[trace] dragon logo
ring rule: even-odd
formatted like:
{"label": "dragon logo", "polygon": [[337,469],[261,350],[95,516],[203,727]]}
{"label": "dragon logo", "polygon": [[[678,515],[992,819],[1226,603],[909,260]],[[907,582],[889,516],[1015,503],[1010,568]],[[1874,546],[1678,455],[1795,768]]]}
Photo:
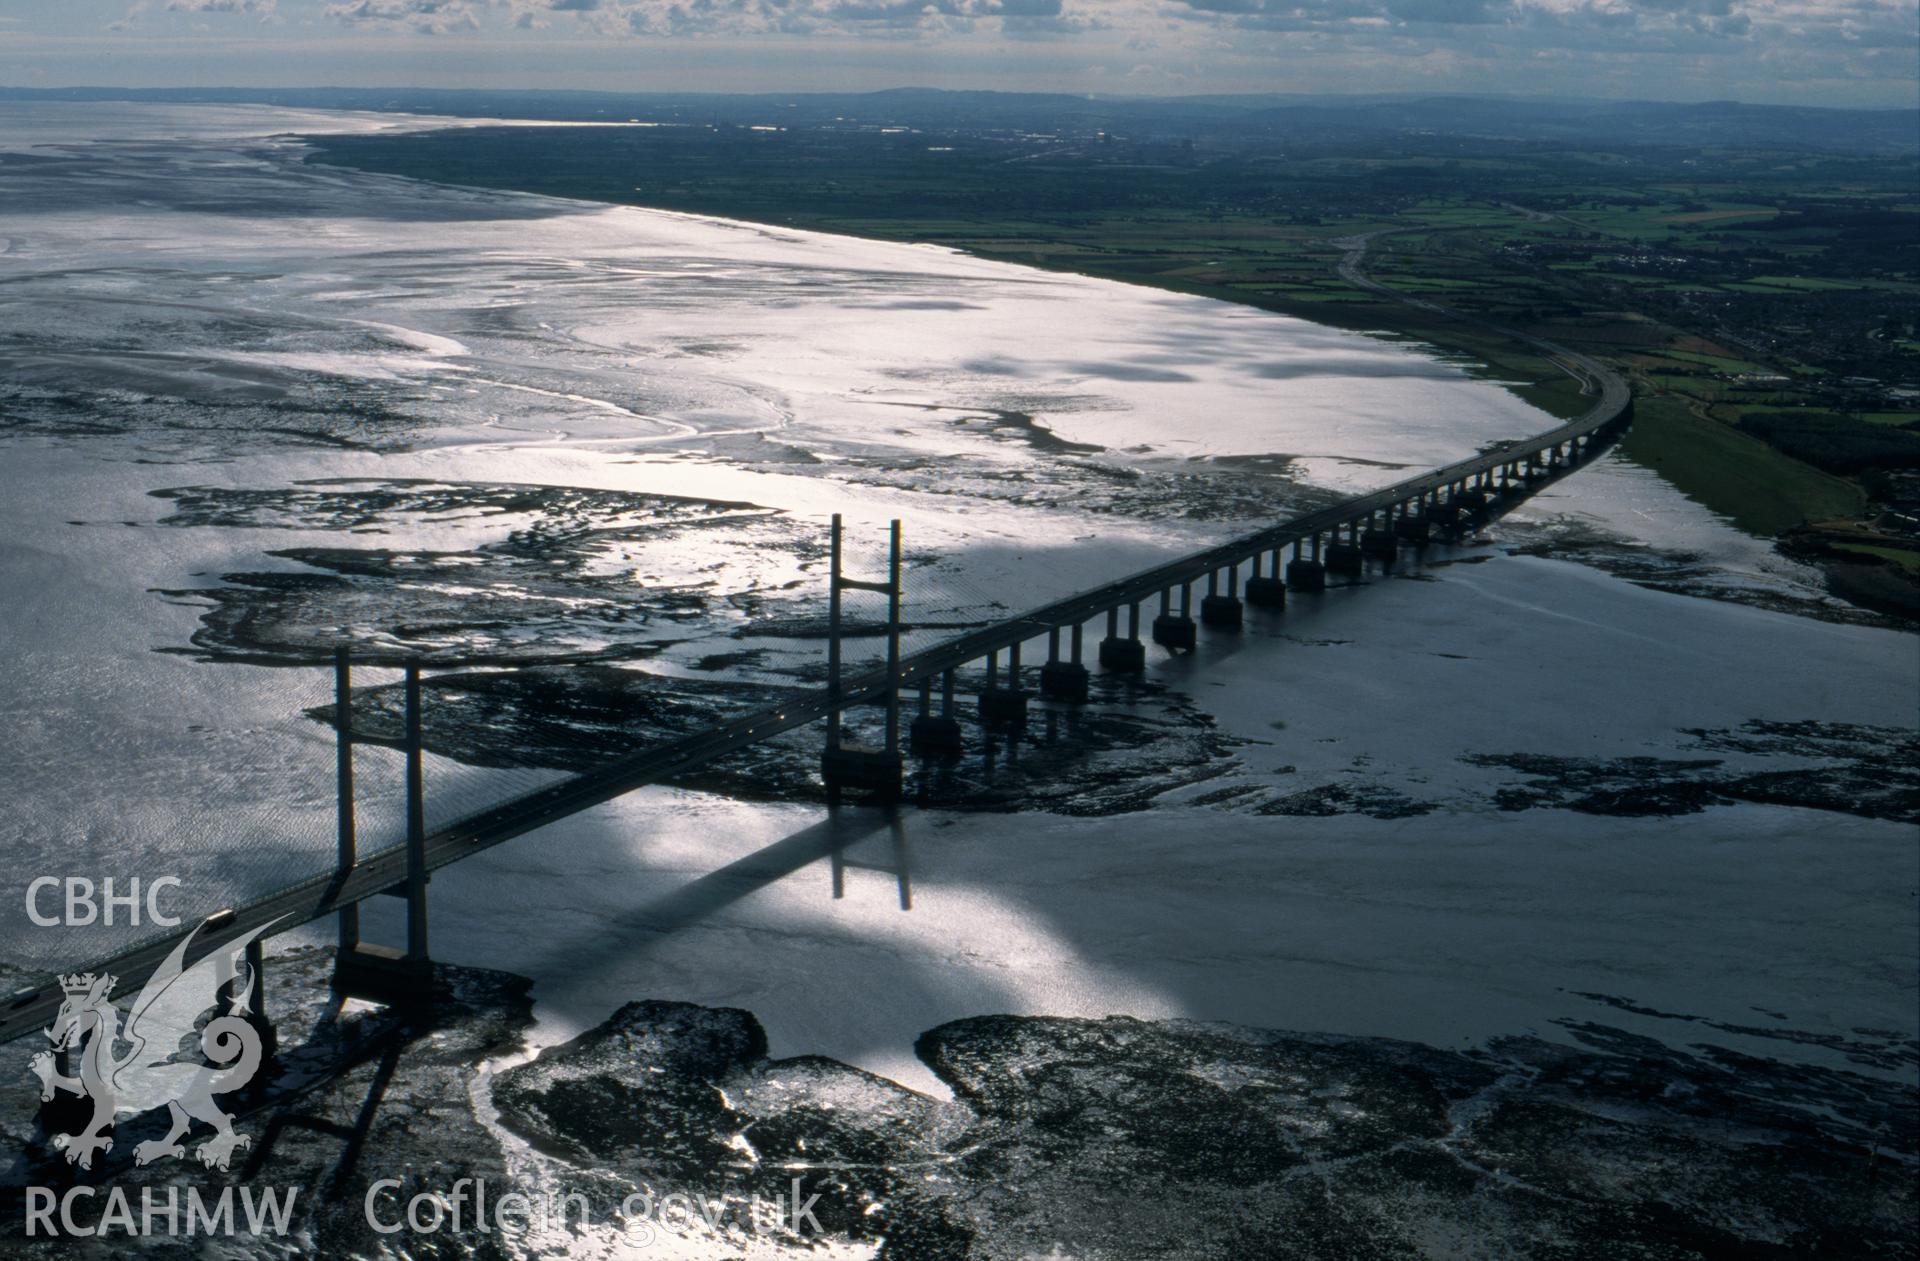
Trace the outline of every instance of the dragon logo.
{"label": "dragon logo", "polygon": [[[240,956],[247,944],[273,926],[268,923],[226,944],[188,968],[184,960],[195,934],[189,933],[154,972],[129,1009],[123,1030],[111,996],[117,977],[87,973],[61,977],[65,999],[46,1035],[56,1049],[78,1058],[78,1077],[61,1074],[54,1053],[41,1051],[30,1062],[42,1084],[41,1099],[48,1102],[61,1090],[93,1100],[92,1118],[81,1133],[54,1135],[51,1140],[71,1164],[90,1169],[94,1155],[112,1149],[110,1130],[117,1114],[145,1112],[166,1105],[171,1125],[165,1137],[137,1144],[134,1153],[137,1165],[186,1154],[181,1141],[196,1119],[212,1126],[215,1132],[197,1151],[203,1166],[226,1171],[234,1150],[250,1146],[250,1138],[233,1130],[232,1118],[215,1103],[214,1096],[239,1090],[251,1080],[263,1061],[259,1032],[246,1020],[251,971]],[[187,1048],[197,1034],[198,1054]],[[210,1011],[216,1013],[202,1025],[200,1017]],[[125,1054],[115,1054],[121,1044],[131,1047]],[[212,1004],[195,997],[211,993]]]}

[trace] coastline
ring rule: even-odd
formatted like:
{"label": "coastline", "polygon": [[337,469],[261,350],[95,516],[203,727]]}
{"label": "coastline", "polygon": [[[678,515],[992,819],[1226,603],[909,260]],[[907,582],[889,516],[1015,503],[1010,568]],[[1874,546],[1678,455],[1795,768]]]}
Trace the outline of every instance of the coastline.
{"label": "coastline", "polygon": [[[1140,689],[1104,688],[1084,717],[1049,709],[1019,741],[973,742],[956,788],[988,808],[921,810],[908,824],[913,910],[896,910],[899,878],[859,872],[846,899],[831,898],[826,861],[843,851],[895,863],[869,815],[855,837],[823,832],[807,741],[719,780],[639,793],[437,879],[435,941],[456,1014],[398,1059],[370,1159],[428,1170],[402,1189],[447,1192],[463,1176],[512,1187],[554,1176],[606,1209],[622,1186],[668,1175],[720,1196],[748,1126],[835,1144],[857,1168],[838,1193],[834,1247],[942,1257],[969,1239],[991,1254],[1044,1237],[1049,1198],[1076,1206],[1059,1238],[1123,1248],[1095,1218],[1134,1188],[1203,1185],[1221,1241],[1243,1198],[1275,1186],[1258,1242],[1496,1201],[1459,1228],[1503,1245],[1545,1229],[1601,1240],[1600,1217],[1632,1215],[1651,1244],[1685,1239],[1646,1167],[1564,1168],[1568,1132],[1633,1116],[1619,1141],[1656,1153],[1655,1170],[1708,1169],[1682,1212],[1716,1222],[1714,1204],[1835,1221],[1864,1249],[1912,1207],[1883,1169],[1907,1170],[1916,1044],[1900,1020],[1915,977],[1880,958],[1914,931],[1908,836],[1920,789],[1902,755],[1912,635],[1758,608],[1768,593],[1804,613],[1803,576],[1734,546],[1724,525],[1611,460],[1460,548],[1438,548],[1162,663]],[[681,524],[646,477],[696,494],[702,541],[749,481],[782,488],[788,520],[817,516],[844,493],[878,519],[917,492],[883,481],[884,452],[796,438],[790,407],[748,448],[728,432],[674,464],[635,445],[614,451],[480,425],[444,449],[200,460],[131,477],[72,536],[103,558],[152,540],[171,568],[165,593],[119,582],[114,607],[165,606],[125,671],[164,647],[167,669],[205,691],[167,701],[151,725],[205,720],[209,745],[248,749],[210,676],[245,673],[284,708],[295,672],[348,605],[276,603],[257,594],[384,590],[374,624],[447,626],[432,587],[576,567],[598,581]],[[1205,487],[1173,477],[1111,515],[1111,537],[1081,540],[1064,525],[1101,482],[1089,474],[1036,505],[1033,435],[1007,432],[1012,406],[931,420],[917,402],[883,415],[926,420],[917,474],[944,479],[930,553],[986,553],[987,586],[1033,572],[1064,582],[1226,527],[1195,514]],[[577,1155],[594,1123],[626,1144],[618,1161],[517,1168],[471,1078],[483,1063],[512,1079],[516,1141]],[[759,600],[809,578],[818,540],[767,512],[720,557],[778,558],[747,585]],[[1219,1170],[1200,1143],[1155,1144],[1203,1106],[1299,1159],[1285,1168]],[[319,1028],[320,955],[271,956],[272,1006],[295,1029]],[[1021,1120],[1050,1110],[1114,1123],[1085,1176],[1057,1158],[1065,1129]],[[284,748],[320,767],[298,802],[316,826],[327,822],[326,748],[309,717],[293,716]],[[919,1198],[898,1186],[923,1157],[963,1163],[974,1147],[1008,1156]],[[322,1128],[285,1149],[287,1177],[325,1185],[343,1137]],[[555,615],[531,643],[573,667],[612,634]],[[351,1128],[369,1099],[378,1056],[314,1106],[327,1125]],[[1688,1101],[1731,1091],[1757,1151],[1727,1147]],[[1777,1204],[1755,1189],[1754,1159],[1816,1183],[1819,1209]],[[472,725],[446,727],[431,774],[453,776],[481,763]],[[676,668],[742,648],[727,605]],[[759,448],[788,441],[846,480],[776,472]],[[382,371],[424,372],[453,351],[378,347]],[[691,639],[679,574],[660,567],[675,598],[646,614]],[[1731,1222],[1707,1243],[1732,1248],[1797,1237]],[[620,1081],[648,1105],[623,1128],[597,1078]],[[1321,1220],[1328,1171],[1351,1168],[1361,1186]],[[1719,582],[1759,593],[1746,604],[1670,594]],[[350,1195],[327,1240],[367,1247]],[[1448,1143],[1486,1140],[1508,1103],[1515,1152]],[[1247,481],[1244,512],[1271,503],[1277,482]],[[1129,1063],[1152,1061],[1151,1089],[1125,1094]],[[820,1118],[848,1094],[863,1101],[854,1124]],[[686,1249],[735,1247],[732,1235],[694,1230]],[[1404,1073],[1424,1084],[1412,1102],[1381,1080]],[[1618,1202],[1592,1190],[1618,1174],[1635,1188]],[[1664,544],[1648,548],[1614,525],[1632,518]],[[781,1088],[818,1105],[758,1108]],[[710,1035],[732,1050],[691,1055],[684,1042]],[[489,621],[451,622],[463,648]],[[1033,1090],[989,1099],[1002,1076]],[[114,677],[84,694],[112,702]]]}

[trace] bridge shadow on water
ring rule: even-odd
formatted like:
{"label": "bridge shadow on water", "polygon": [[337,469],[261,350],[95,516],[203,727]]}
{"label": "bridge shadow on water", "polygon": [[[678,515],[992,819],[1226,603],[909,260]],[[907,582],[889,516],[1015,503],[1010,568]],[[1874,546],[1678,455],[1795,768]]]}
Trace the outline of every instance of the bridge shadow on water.
{"label": "bridge shadow on water", "polygon": [[[907,846],[901,808],[856,807],[831,808],[826,818],[695,880],[669,894],[636,907],[612,922],[597,922],[596,944],[608,956],[618,957],[646,947],[663,935],[703,923],[760,891],[825,859],[832,863],[834,896],[841,896],[844,867],[897,870],[902,909],[910,909],[910,877],[906,863]],[[526,960],[523,965],[536,977],[578,966],[580,958],[577,942],[557,941],[550,950]],[[845,858],[845,850],[883,833],[891,838],[896,861],[892,868]]]}
{"label": "bridge shadow on water", "polygon": [[[759,1007],[758,996],[791,975],[809,986],[802,1000],[768,1016],[793,1036],[792,1013],[803,1010],[812,1029],[833,1029],[837,1055],[864,1050],[905,1053],[917,1032],[958,1016],[1030,1009],[1048,982],[1006,965],[1023,943],[993,940],[996,925],[970,925],[946,947],[963,959],[973,957],[965,935],[982,933],[977,947],[1008,957],[977,968],[919,942],[894,940],[871,896],[881,882],[863,882],[852,914],[819,921],[792,895],[737,914],[755,896],[824,863],[819,899],[845,897],[853,871],[890,875],[900,912],[914,909],[908,838],[943,821],[899,807],[846,806],[691,880],[654,860],[635,865],[632,820],[602,813],[576,820],[563,840],[568,856],[556,867],[538,864],[538,883],[594,882],[567,912],[538,906],[529,880],[527,904],[513,916],[443,934],[437,955],[448,962],[505,968],[536,980],[538,1004],[562,1026],[598,1023],[625,1002],[662,997]],[[1116,925],[1143,895],[1126,891],[1110,905],[1100,895],[1121,871],[1140,872],[1173,852],[1133,830],[1120,868],[1108,871],[1096,856],[1079,882],[1077,859],[1042,858],[1038,870],[1023,870],[1029,856],[1020,836],[1003,836],[963,857],[935,848],[929,908],[941,932],[974,905],[991,905],[1056,957],[1044,967],[1110,956]],[[1333,635],[1360,591],[1386,577],[1424,581],[1477,548],[1436,544],[1332,585],[1324,593],[1291,595],[1284,613],[1250,609],[1240,634],[1202,634],[1196,651],[1155,658],[1156,682],[1191,691],[1206,665],[1258,650],[1259,642]],[[373,1065],[363,1103],[352,1118],[308,1115],[296,1102],[274,1110],[248,1168],[257,1173],[282,1136],[302,1130],[340,1143],[332,1187],[350,1184],[399,1062],[421,1030],[376,1020],[350,1050],[349,1064]],[[1205,942],[1224,929],[1253,931],[1235,950],[1275,951],[1277,960],[1339,968],[1349,985],[1365,985],[1366,964],[1324,959],[1298,942],[1270,941],[1266,912],[1251,920],[1242,896],[1199,893],[1184,901],[1161,932]],[[1112,1010],[1143,1006],[1175,1014],[1210,1013],[1220,998],[1201,978],[1159,970],[1131,979],[1127,962],[1108,963],[1093,986],[1112,995]],[[687,959],[704,955],[709,973],[765,967],[779,974],[773,986],[687,985]],[[630,889],[648,879],[647,867],[680,884],[653,898],[622,904],[616,883]],[[1071,741],[1075,709],[1041,702],[1035,724]],[[968,756],[1018,760],[1025,737],[998,732]],[[511,870],[484,871],[485,860],[469,871],[446,869],[440,881],[511,882]],[[1006,812],[1006,830],[1019,831],[1018,815],[1045,814],[1045,799]],[[691,928],[713,930],[684,952],[667,941]],[[308,1030],[311,1046],[339,1045],[339,1030]],[[453,898],[468,918],[475,901],[468,891]],[[635,873],[631,884],[606,875],[623,866]],[[477,949],[488,935],[505,950]],[[1076,981],[1070,972],[1052,978],[1053,986]]]}
{"label": "bridge shadow on water", "polygon": [[[812,979],[806,999],[818,1020],[843,1034],[842,1057],[855,1047],[904,1054],[915,1035],[942,1019],[1023,1009],[1033,1002],[1020,984],[988,976],[963,983],[943,955],[891,948],[877,917],[899,914],[873,896],[892,882],[900,910],[912,910],[910,837],[926,842],[941,818],[904,805],[848,805],[648,901],[583,908],[578,924],[545,923],[531,951],[531,933],[499,960],[450,941],[446,961],[505,967],[536,979],[538,1004],[559,1007],[561,1025],[604,1018],[626,1001],[687,996],[673,978],[680,960],[668,957],[667,940],[694,928],[747,937],[714,964],[726,968],[786,967],[777,960],[802,932],[817,938],[796,970]],[[992,879],[995,865],[1020,861],[1018,839],[957,861],[948,847],[933,846],[929,907],[937,922],[971,891],[984,887],[1036,935],[1071,953],[1089,949],[1096,955],[1131,898],[1106,906],[1099,858],[1089,862],[1090,884],[1072,880],[1073,863],[1051,865],[1051,876],[1008,870],[1005,884]],[[1155,677],[1190,689],[1208,663],[1259,650],[1260,640],[1336,635],[1361,590],[1388,577],[1427,581],[1474,548],[1435,546],[1314,594],[1291,598],[1284,613],[1250,609],[1242,633],[1202,635],[1198,651],[1157,658]],[[280,1139],[297,1131],[340,1143],[331,1188],[351,1187],[371,1129],[382,1112],[406,1103],[385,1097],[397,1063],[419,1031],[383,1027],[354,1049],[353,1062],[374,1068],[358,1115],[326,1120],[291,1102],[271,1111],[248,1172],[260,1170]],[[791,897],[743,916],[731,914],[756,896],[812,868],[820,884],[799,890],[804,901],[842,898],[852,871],[890,875],[855,888],[852,916],[814,923]],[[576,860],[593,868],[632,862],[631,820],[601,814],[576,821],[566,841]],[[1207,1013],[1219,995],[1162,974],[1140,983],[1171,1014]],[[999,732],[983,745],[987,758],[1018,756],[1022,738]],[[1202,906],[1189,906],[1192,930],[1198,943],[1217,931]],[[1274,950],[1278,959],[1298,961],[1299,944],[1275,940],[1237,949]],[[1035,725],[1072,720],[1072,707],[1042,705]],[[1350,986],[1369,985],[1365,963],[1338,963]],[[1217,910],[1236,924],[1243,912],[1229,896]],[[315,1029],[317,1042],[337,1039],[337,1033]],[[732,1000],[762,1015],[752,997]],[[591,877],[555,872],[552,878],[577,881]],[[766,1012],[770,1025],[780,1026],[782,1013]],[[1019,829],[1015,810],[1003,826]]]}
{"label": "bridge shadow on water", "polygon": [[[905,1052],[916,1034],[945,1018],[1033,1007],[1035,979],[992,967],[962,976],[942,951],[969,952],[944,927],[958,905],[987,906],[1059,958],[1098,957],[1131,895],[1112,911],[1076,879],[1076,860],[1055,855],[1040,860],[1050,876],[1035,878],[1018,841],[974,847],[982,825],[968,824],[970,853],[958,854],[940,831],[958,818],[1005,820],[984,826],[1016,835],[1047,825],[1049,788],[1039,782],[1008,806],[951,814],[937,797],[918,810],[912,792],[900,806],[844,805],[717,868],[688,877],[698,859],[681,848],[688,824],[672,822],[637,855],[634,832],[659,806],[579,817],[569,826],[558,867],[540,863],[524,872],[531,901],[508,921],[493,915],[493,930],[466,923],[469,909],[516,875],[485,860],[436,874],[436,885],[464,909],[436,930],[438,956],[452,962],[498,967],[535,979],[538,1010],[560,1028],[590,1027],[627,1002],[655,998],[738,1005],[791,1030],[794,1010],[845,1037],[841,1045]],[[1203,633],[1197,652],[1155,656],[1150,687],[1115,678],[1116,692],[1093,709],[1156,704],[1168,686],[1192,693],[1209,663],[1272,649],[1273,639],[1337,638],[1365,588],[1388,578],[1423,581],[1478,548],[1436,544],[1316,593],[1291,597],[1283,613],[1250,608],[1241,634]],[[989,731],[970,738],[965,758],[989,783],[998,773],[1023,773],[1032,757],[1057,744],[1070,759],[1082,708],[1036,699],[1025,732]],[[1122,965],[1106,982],[1154,998],[1147,1006],[1171,1012],[1209,1010],[1216,995],[1167,987],[1165,976],[1128,978]],[[902,934],[887,922],[916,907],[910,848],[925,850],[928,924]],[[763,997],[789,978],[807,990],[798,1001]],[[657,880],[678,886],[652,897],[620,898]],[[818,905],[845,894],[849,907],[824,917]],[[807,882],[769,899],[760,897],[798,876]],[[1289,826],[1279,819],[1248,823],[1256,832]],[[912,1012],[928,1012],[929,1023],[909,1029]]]}

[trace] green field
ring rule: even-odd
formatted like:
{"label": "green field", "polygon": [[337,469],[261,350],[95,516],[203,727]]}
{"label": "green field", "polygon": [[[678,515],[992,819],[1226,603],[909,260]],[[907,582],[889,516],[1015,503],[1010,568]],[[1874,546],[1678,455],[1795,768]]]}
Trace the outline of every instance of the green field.
{"label": "green field", "polygon": [[1634,424],[1623,444],[1624,453],[1665,477],[1684,493],[1716,509],[1753,534],[1771,535],[1806,523],[1850,519],[1862,512],[1866,499],[1859,487],[1787,456],[1724,423],[1694,415],[1683,398],[1657,397],[1636,403]]}

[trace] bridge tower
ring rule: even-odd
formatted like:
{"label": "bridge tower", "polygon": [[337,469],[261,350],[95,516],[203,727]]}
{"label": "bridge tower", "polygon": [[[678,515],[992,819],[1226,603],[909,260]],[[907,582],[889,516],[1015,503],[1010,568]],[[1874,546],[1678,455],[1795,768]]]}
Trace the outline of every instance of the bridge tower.
{"label": "bridge tower", "polygon": [[[433,999],[432,965],[428,950],[426,838],[424,795],[421,682],[419,665],[410,663],[405,667],[403,747],[405,759],[406,830],[406,877],[403,883],[381,891],[406,900],[407,929],[405,949],[361,941],[358,905],[344,906],[338,913],[339,933],[332,987],[343,998],[362,998],[391,1005],[425,1006]],[[357,869],[353,746],[368,739],[355,733],[352,714],[351,664],[347,647],[339,647],[335,657],[335,708],[338,846],[333,891],[340,891]]]}
{"label": "bridge tower", "polygon": [[[821,765],[830,805],[838,805],[844,791],[862,792],[883,801],[895,801],[902,793],[903,761],[900,749],[900,661],[902,569],[900,520],[891,521],[889,573],[884,583],[850,578],[843,575],[843,519],[835,513],[831,526],[829,606],[829,708],[827,742]],[[887,670],[889,682],[885,695],[885,742],[880,748],[845,743],[842,723],[844,709],[842,683],[842,592],[853,588],[887,595]]]}

